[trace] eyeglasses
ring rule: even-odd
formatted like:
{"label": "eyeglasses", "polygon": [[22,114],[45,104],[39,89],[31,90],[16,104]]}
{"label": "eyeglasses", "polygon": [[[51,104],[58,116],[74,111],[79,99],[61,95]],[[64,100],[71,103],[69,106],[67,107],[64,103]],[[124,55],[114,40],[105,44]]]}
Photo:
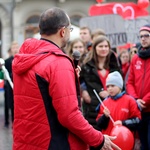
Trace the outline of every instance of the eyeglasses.
{"label": "eyeglasses", "polygon": [[141,38],[139,39],[145,38],[149,38],[150,36],[150,34],[146,34],[138,36]]}
{"label": "eyeglasses", "polygon": [[70,31],[71,33],[73,31],[73,27],[68,26],[64,28],[68,28]]}
{"label": "eyeglasses", "polygon": [[130,54],[137,53],[137,51],[135,50],[130,52],[132,53]]}

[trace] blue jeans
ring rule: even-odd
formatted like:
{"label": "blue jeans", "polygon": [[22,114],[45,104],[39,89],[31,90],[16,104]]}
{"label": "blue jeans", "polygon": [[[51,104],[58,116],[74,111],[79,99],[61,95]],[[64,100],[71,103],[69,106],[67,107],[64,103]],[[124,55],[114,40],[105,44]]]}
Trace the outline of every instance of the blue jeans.
{"label": "blue jeans", "polygon": [[140,122],[138,130],[141,143],[141,150],[150,150],[150,113],[142,113],[142,120]]}

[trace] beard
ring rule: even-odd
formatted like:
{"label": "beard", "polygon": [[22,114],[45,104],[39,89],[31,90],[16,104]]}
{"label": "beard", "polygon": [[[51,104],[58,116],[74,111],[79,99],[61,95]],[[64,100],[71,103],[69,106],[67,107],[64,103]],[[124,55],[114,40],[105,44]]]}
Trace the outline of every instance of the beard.
{"label": "beard", "polygon": [[62,42],[61,49],[64,49],[65,48],[69,41],[69,36],[68,38],[64,38]]}

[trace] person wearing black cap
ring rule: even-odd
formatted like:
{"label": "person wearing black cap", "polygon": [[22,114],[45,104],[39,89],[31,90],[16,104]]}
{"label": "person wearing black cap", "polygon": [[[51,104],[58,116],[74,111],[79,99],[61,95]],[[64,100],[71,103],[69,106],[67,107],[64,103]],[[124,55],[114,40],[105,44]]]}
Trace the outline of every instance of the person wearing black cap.
{"label": "person wearing black cap", "polygon": [[150,25],[145,25],[140,28],[139,34],[141,46],[139,46],[138,51],[138,52],[133,58],[130,65],[130,71],[128,79],[126,86],[128,94],[129,94],[135,98],[141,110],[142,119],[139,126],[139,135],[141,142],[141,150],[150,150],[150,79],[149,81],[150,75]]}

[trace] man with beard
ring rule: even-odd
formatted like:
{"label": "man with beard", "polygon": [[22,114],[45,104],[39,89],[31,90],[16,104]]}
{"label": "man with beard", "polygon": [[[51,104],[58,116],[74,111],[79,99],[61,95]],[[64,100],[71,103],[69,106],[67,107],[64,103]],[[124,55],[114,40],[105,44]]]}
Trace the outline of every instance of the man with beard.
{"label": "man with beard", "polygon": [[142,119],[139,125],[138,132],[139,130],[139,135],[141,142],[141,146],[142,144],[141,150],[150,150],[150,25],[145,25],[140,28],[139,34],[141,46],[138,49],[138,53],[134,55],[131,62],[129,75],[127,83],[127,92],[136,99],[139,106],[141,110]]}
{"label": "man with beard", "polygon": [[35,150],[87,150],[88,145],[101,149],[101,148],[109,150],[113,147],[118,150],[120,150],[115,144],[110,141],[115,138],[104,135],[103,137],[102,133],[94,129],[84,118],[80,110],[80,95],[78,79],[73,62],[61,49],[64,48],[68,41],[72,30],[70,20],[67,14],[59,8],[51,8],[42,13],[39,23],[41,38],[40,40],[34,39],[27,39],[21,47],[19,54],[15,56],[13,63],[14,95],[14,105],[15,111],[14,111],[13,140],[14,138],[13,146],[13,150]]}

